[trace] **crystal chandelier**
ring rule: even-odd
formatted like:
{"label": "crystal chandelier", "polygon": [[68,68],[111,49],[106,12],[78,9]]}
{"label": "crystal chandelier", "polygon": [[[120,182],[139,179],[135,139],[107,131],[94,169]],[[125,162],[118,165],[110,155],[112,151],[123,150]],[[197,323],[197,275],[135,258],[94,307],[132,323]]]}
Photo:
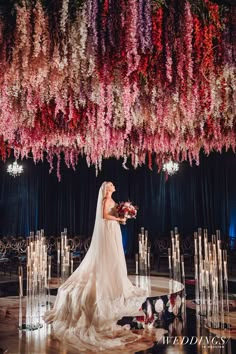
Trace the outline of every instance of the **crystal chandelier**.
{"label": "crystal chandelier", "polygon": [[169,175],[174,175],[179,169],[179,164],[171,160],[168,162],[163,164],[163,171],[164,171]]}
{"label": "crystal chandelier", "polygon": [[18,164],[16,160],[13,164],[8,165],[7,171],[11,176],[15,177],[19,175],[23,172],[23,166]]}

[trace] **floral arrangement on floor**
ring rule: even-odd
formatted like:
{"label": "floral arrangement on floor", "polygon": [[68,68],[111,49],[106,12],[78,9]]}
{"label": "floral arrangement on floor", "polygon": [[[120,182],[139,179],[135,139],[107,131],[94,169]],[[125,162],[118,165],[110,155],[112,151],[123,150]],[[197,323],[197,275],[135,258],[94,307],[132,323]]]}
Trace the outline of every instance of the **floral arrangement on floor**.
{"label": "floral arrangement on floor", "polygon": [[158,297],[153,298],[149,297],[142,306],[142,309],[145,315],[136,316],[133,318],[131,318],[129,324],[132,329],[159,328],[168,328],[170,333],[172,332],[173,324],[177,326],[176,330],[182,330],[182,324],[184,312],[184,299],[182,291],[180,292],[169,295],[165,295]]}
{"label": "floral arrangement on floor", "polygon": [[17,1],[12,0],[1,5],[0,31],[0,156],[5,160],[13,148],[16,159],[32,156],[35,162],[47,158],[52,171],[54,158],[57,157],[57,175],[60,180],[60,158],[64,158],[67,166],[75,169],[79,155],[85,155],[88,166],[95,164],[97,172],[102,166],[102,159],[113,156],[125,160],[129,157],[134,167],[147,163],[150,169],[155,162],[160,169],[170,157],[176,161],[186,160],[199,162],[199,152],[202,148],[208,155],[212,149],[220,151],[224,148],[236,148],[236,80],[235,7],[219,5],[209,0],[171,0],[167,2],[160,0],[105,0]]}

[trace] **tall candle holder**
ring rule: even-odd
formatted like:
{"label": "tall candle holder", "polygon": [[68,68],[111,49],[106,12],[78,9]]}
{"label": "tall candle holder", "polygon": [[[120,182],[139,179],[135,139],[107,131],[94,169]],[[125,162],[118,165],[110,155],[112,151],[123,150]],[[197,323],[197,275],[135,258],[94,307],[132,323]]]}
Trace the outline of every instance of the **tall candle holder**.
{"label": "tall candle holder", "polygon": [[218,329],[225,329],[225,313],[229,314],[228,286],[227,263],[227,251],[222,249],[221,239],[219,230],[216,231],[216,235],[212,235],[210,242],[208,239],[208,233],[206,229],[202,230],[200,227],[197,233],[194,233],[194,244],[195,254],[194,258],[195,262],[195,296],[197,307],[197,312],[202,316],[206,316],[206,322],[208,327]]}
{"label": "tall candle holder", "polygon": [[228,280],[227,263],[227,250],[223,250],[223,265],[224,273],[223,271],[224,285],[224,286],[225,304],[226,302],[225,310],[226,308],[227,327],[229,330],[230,326],[229,308],[228,285]]}
{"label": "tall candle holder", "polygon": [[52,267],[52,256],[48,256],[48,281],[49,283],[51,279]]}
{"label": "tall candle holder", "polygon": [[23,267],[20,265],[18,268],[19,285],[19,296],[20,298],[23,297]]}
{"label": "tall candle holder", "polygon": [[73,266],[74,268],[73,259],[73,255],[71,251],[70,253],[70,246],[68,245],[67,230],[65,227],[64,230],[61,234],[60,240],[57,241],[57,273],[58,285],[62,284],[69,276],[69,274],[73,272]]}
{"label": "tall candle holder", "polygon": [[136,271],[136,275],[140,274],[144,275],[143,274],[147,275],[150,271],[150,257],[151,247],[148,241],[148,231],[143,228],[145,227],[141,227],[141,233],[139,233],[139,252],[140,253],[136,254],[135,261]]}
{"label": "tall candle holder", "polygon": [[[22,324],[22,308],[19,315],[19,329],[24,330],[28,330],[32,331],[42,327],[41,318],[42,315],[45,310],[47,302],[46,297],[46,290],[48,285],[47,268],[47,251],[46,247],[44,233],[42,229],[41,231],[37,231],[36,236],[31,232],[28,239],[27,252],[27,268],[26,297],[26,322]],[[19,269],[19,284],[22,284],[23,274],[23,270]],[[24,286],[20,285],[20,300],[23,295],[23,287]],[[44,309],[42,310],[43,305]],[[20,305],[21,308],[21,302]]]}
{"label": "tall candle holder", "polygon": [[58,283],[60,283],[60,279],[61,271],[60,273],[61,261],[61,243],[57,241],[57,277]]}
{"label": "tall candle holder", "polygon": [[19,291],[19,320],[18,327],[21,328],[22,328],[23,323],[22,322],[22,306],[23,290],[23,268],[24,267],[20,266],[18,268]]}
{"label": "tall candle holder", "polygon": [[139,271],[139,254],[136,254],[135,257],[135,274],[138,275]]}
{"label": "tall candle holder", "polygon": [[168,249],[168,259],[169,275],[170,279],[172,279],[179,282],[185,283],[185,277],[184,258],[182,254],[181,256],[180,245],[180,235],[178,234],[178,230],[176,226],[173,233],[172,229],[171,232],[171,241],[170,246]]}
{"label": "tall candle holder", "polygon": [[70,263],[70,247],[68,244],[67,234],[67,230],[68,229],[64,228],[64,232],[61,233],[61,279],[62,283],[69,277]]}

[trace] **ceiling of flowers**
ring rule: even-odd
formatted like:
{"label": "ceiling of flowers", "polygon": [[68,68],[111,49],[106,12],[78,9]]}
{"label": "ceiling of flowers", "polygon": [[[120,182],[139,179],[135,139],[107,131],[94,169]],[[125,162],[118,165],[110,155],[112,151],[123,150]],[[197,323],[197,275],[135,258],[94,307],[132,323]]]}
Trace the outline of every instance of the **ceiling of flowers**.
{"label": "ceiling of flowers", "polygon": [[198,162],[199,151],[203,148],[207,154],[214,149],[220,152],[223,147],[236,149],[236,69],[235,64],[236,50],[235,7],[225,6],[206,0],[118,0],[32,0],[10,1],[0,8],[0,149],[3,160],[12,148],[17,157],[33,156],[36,162],[46,156],[52,166],[53,156],[58,157],[58,177],[60,157],[64,156],[66,165],[74,167],[79,155],[85,155],[88,163],[101,167],[102,157],[130,158],[134,167],[147,162],[150,168],[154,160],[159,166],[170,157],[179,161],[186,160]]}

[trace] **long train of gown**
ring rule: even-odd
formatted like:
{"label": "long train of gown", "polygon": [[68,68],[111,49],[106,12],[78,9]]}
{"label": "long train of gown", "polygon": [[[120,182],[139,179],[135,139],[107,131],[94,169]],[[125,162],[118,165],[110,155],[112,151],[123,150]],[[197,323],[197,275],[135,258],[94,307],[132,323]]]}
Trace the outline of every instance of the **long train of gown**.
{"label": "long train of gown", "polygon": [[46,312],[43,319],[48,323],[53,323],[53,332],[56,337],[80,349],[100,350],[108,348],[112,348],[136,341],[140,336],[121,326],[117,325],[117,321],[124,316],[131,316],[136,314],[147,296],[146,290],[133,286],[127,276],[127,270],[122,241],[122,237],[120,227],[118,221],[108,220],[104,220],[103,232],[95,253],[93,255],[95,247],[90,247],[84,259],[80,265],[59,289],[58,294],[53,309]]}

